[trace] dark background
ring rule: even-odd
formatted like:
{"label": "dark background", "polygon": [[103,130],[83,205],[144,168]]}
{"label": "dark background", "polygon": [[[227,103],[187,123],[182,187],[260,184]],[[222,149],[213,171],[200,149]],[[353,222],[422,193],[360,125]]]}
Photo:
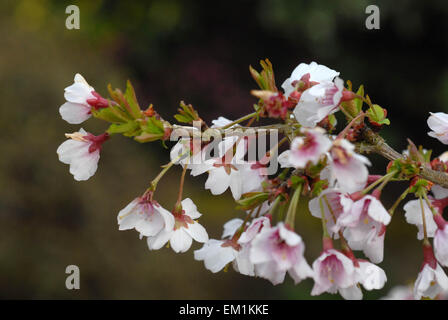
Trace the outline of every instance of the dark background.
{"label": "dark background", "polygon": [[[419,1],[299,0],[225,1],[89,1],[9,0],[0,3],[0,59],[1,103],[0,124],[0,298],[195,299],[235,298],[308,299],[312,281],[307,280],[295,287],[289,277],[283,285],[274,287],[267,281],[242,276],[229,269],[227,273],[212,274],[193,258],[193,250],[200,247],[197,243],[185,254],[176,254],[167,248],[151,253],[135,231],[119,232],[116,220],[117,211],[143,192],[162,164],[168,162],[168,152],[157,143],[141,145],[123,137],[115,137],[103,147],[98,173],[86,182],[75,182],[65,165],[59,162],[55,151],[67,132],[78,131],[80,126],[69,125],[60,118],[58,108],[64,102],[63,89],[72,83],[74,74],[80,72],[99,93],[106,95],[106,83],[123,88],[128,78],[134,83],[141,106],[152,103],[162,116],[170,121],[181,99],[193,104],[207,122],[221,115],[232,119],[249,113],[254,100],[248,92],[256,87],[248,72],[249,64],[258,68],[259,59],[269,58],[274,66],[279,87],[299,63],[315,61],[340,71],[343,79],[352,81],[357,88],[362,83],[375,103],[387,108],[392,125],[382,133],[397,150],[405,149],[407,137],[434,150],[435,156],[445,151],[444,146],[426,135],[428,111],[448,111],[447,27],[448,3],[442,0]],[[366,298],[379,298],[393,285],[412,283],[418,273],[422,257],[414,226],[406,225],[400,209],[394,217],[386,238],[385,261],[380,265],[386,270],[389,280],[383,291],[365,294]],[[230,193],[214,198],[203,187],[205,176],[187,180],[186,195],[194,199],[203,215],[200,221],[214,238],[221,236],[223,222],[243,214],[235,210]],[[307,260],[311,263],[320,252],[320,221],[309,216],[304,202],[295,227],[307,243]],[[160,183],[156,198],[168,209],[174,202],[180,172],[177,167]],[[65,288],[65,267],[72,263],[81,268],[81,290],[70,291]],[[370,4],[380,6],[381,30],[367,30],[365,8]],[[80,7],[81,30],[67,30],[65,9],[71,3]],[[388,207],[406,186],[399,184],[385,188],[384,203]],[[99,134],[106,129],[106,124],[94,119],[82,124],[86,130]],[[370,172],[383,174],[386,161],[371,156],[376,163]],[[328,294],[317,298],[338,298]]]}

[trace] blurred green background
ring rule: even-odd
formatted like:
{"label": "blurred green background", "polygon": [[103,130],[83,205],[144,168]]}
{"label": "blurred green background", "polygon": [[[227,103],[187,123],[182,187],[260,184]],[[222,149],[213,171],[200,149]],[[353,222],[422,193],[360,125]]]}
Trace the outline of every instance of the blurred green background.
{"label": "blurred green background", "polygon": [[[215,1],[90,1],[7,0],[0,3],[0,78],[1,84],[0,147],[0,298],[67,299],[89,298],[102,299],[310,299],[311,279],[294,286],[289,277],[283,285],[273,287],[268,281],[241,276],[230,269],[227,273],[212,274],[193,258],[193,250],[200,247],[196,242],[186,254],[176,254],[167,248],[151,253],[135,231],[119,232],[116,220],[117,211],[143,192],[162,164],[168,162],[168,153],[158,143],[141,145],[123,137],[115,137],[104,146],[97,174],[86,182],[75,182],[64,164],[57,160],[56,149],[64,140],[64,133],[78,130],[79,126],[66,124],[59,116],[58,108],[64,102],[63,89],[72,83],[74,74],[80,72],[96,90],[106,96],[106,83],[123,88],[128,78],[134,83],[141,106],[152,103],[162,116],[171,120],[180,100],[193,104],[207,122],[221,115],[234,119],[249,112],[255,100],[248,94],[255,86],[248,72],[249,63],[256,67],[260,59],[269,58],[274,65],[279,86],[298,63],[316,61],[339,71],[343,79],[352,81],[356,87],[362,83],[375,102],[388,109],[392,125],[382,133],[397,150],[405,149],[407,137],[434,150],[436,156],[445,150],[444,146],[427,136],[426,119],[429,111],[448,111],[447,27],[448,5],[444,0],[415,1],[307,0]],[[386,270],[389,280],[384,290],[364,295],[373,300],[384,295],[392,285],[413,282],[418,272],[422,256],[416,237],[416,228],[405,223],[402,211],[397,211],[386,236],[385,260],[381,265]],[[223,222],[243,214],[235,210],[230,193],[214,198],[203,188],[206,176],[187,180],[186,195],[194,199],[203,215],[200,221],[214,238],[221,236]],[[307,243],[306,257],[311,264],[320,252],[320,221],[310,216],[304,202],[295,227]],[[156,198],[167,209],[173,205],[180,171],[177,167],[160,183]],[[70,291],[65,288],[65,267],[71,264],[79,265],[81,272],[81,289]],[[365,29],[365,7],[370,4],[378,4],[381,16],[381,30]],[[65,7],[75,3],[80,8],[81,30],[65,29]],[[388,186],[383,200],[388,207],[401,192],[405,185]],[[106,124],[92,120],[82,125],[86,130],[98,134],[106,129]],[[382,173],[387,162],[371,156],[377,165],[372,168],[372,173]],[[316,298],[339,298],[336,296],[324,295]]]}

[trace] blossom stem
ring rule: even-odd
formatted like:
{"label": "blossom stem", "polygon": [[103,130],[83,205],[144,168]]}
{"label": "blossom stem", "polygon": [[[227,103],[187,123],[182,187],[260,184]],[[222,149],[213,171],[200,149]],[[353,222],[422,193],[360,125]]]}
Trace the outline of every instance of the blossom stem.
{"label": "blossom stem", "polygon": [[382,183],[389,180],[398,172],[395,171],[393,171],[383,176],[371,184],[363,190],[361,192],[362,196],[366,194],[375,187],[381,183]]}
{"label": "blossom stem", "polygon": [[423,203],[422,196],[419,196],[420,205],[421,209],[422,219],[423,227],[424,241],[425,243],[429,242],[427,234],[426,218],[425,215],[424,207]]}
{"label": "blossom stem", "polygon": [[167,164],[163,166],[163,170],[151,181],[150,186],[148,189],[148,191],[155,191],[158,183],[160,180],[170,168],[174,165],[174,161],[172,161]]}
{"label": "blossom stem", "polygon": [[294,193],[291,199],[290,203],[285,220],[285,223],[289,225],[292,229],[294,229],[296,210],[297,212],[297,207],[302,189],[302,184],[299,184],[294,192]]}
{"label": "blossom stem", "polygon": [[357,121],[365,116],[365,114],[364,112],[360,112],[356,117],[352,119],[349,123],[338,135],[336,139],[340,139],[345,137],[349,130],[355,123]]}
{"label": "blossom stem", "polygon": [[328,232],[326,222],[326,220],[324,208],[322,200],[322,197],[319,198],[319,202],[321,213],[321,217],[323,232],[323,238],[330,238]]}
{"label": "blossom stem", "polygon": [[394,203],[390,209],[388,211],[391,216],[393,216],[395,210],[400,203],[402,201],[403,201],[408,194],[409,192],[409,188],[406,188],[405,190]]}
{"label": "blossom stem", "polygon": [[428,198],[426,193],[424,193],[423,196],[425,200],[425,201],[430,209],[434,216],[437,216],[438,214]]}
{"label": "blossom stem", "polygon": [[382,181],[380,185],[372,192],[372,196],[373,195],[379,199],[380,196],[383,189],[390,181],[393,177],[393,175],[385,175],[386,178]]}
{"label": "blossom stem", "polygon": [[269,213],[272,217],[273,216],[279,205],[281,198],[280,196],[277,196],[274,201],[269,211]]}
{"label": "blossom stem", "polygon": [[183,168],[183,170],[181,176],[180,185],[179,189],[178,198],[176,203],[176,207],[180,206],[182,199],[183,192],[183,188],[185,180],[185,176],[187,169],[187,163],[186,163]]}
{"label": "blossom stem", "polygon": [[220,128],[221,129],[225,129],[229,128],[234,125],[242,122],[252,118],[256,116],[257,116],[257,112],[252,112],[254,113],[249,114],[238,119]]}
{"label": "blossom stem", "polygon": [[[237,229],[232,237],[233,242],[234,241],[237,241],[240,237],[241,235],[244,231],[246,225],[254,210],[253,208],[246,216],[243,222],[239,228]],[[261,209],[261,206],[260,207]]]}
{"label": "blossom stem", "polygon": [[180,159],[189,152],[185,152],[177,157],[177,158],[171,161],[167,164],[162,166],[163,168],[163,170],[151,181],[150,186],[146,191],[146,192],[151,191],[155,191],[157,187],[157,185],[160,180],[171,167]]}
{"label": "blossom stem", "polygon": [[[343,233],[340,229],[338,232],[342,246],[343,247],[344,247],[346,251],[350,252],[351,250],[350,245],[349,247],[348,243],[343,235]],[[331,206],[330,205],[326,195],[323,196],[325,202],[332,217],[334,223],[336,224],[337,221],[336,216]],[[326,224],[325,225],[326,227]]]}
{"label": "blossom stem", "polygon": [[262,206],[262,204],[258,206],[256,214],[255,214],[254,218],[258,218],[261,212]]}
{"label": "blossom stem", "polygon": [[336,219],[337,220],[333,210],[329,203],[328,199],[327,198],[325,194],[323,197],[326,204],[333,219],[334,223],[336,223]]}
{"label": "blossom stem", "polygon": [[347,120],[351,121],[353,118],[352,114],[351,116],[341,105],[340,109],[345,116],[346,116]]}
{"label": "blossom stem", "polygon": [[[398,159],[402,159],[404,156],[396,151],[386,143],[382,137],[369,128],[365,128],[363,132],[363,137],[367,144],[358,145],[358,151],[362,153],[368,153],[373,152],[378,154],[389,160],[393,161]],[[444,172],[434,170],[425,166],[426,165],[421,165],[420,168],[419,176],[423,178],[441,186],[441,187],[448,188],[448,174]]]}

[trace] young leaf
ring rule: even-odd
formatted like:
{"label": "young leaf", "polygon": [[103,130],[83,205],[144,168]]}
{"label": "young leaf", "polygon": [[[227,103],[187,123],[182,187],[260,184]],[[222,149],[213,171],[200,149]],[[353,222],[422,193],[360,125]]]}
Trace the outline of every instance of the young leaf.
{"label": "young leaf", "polygon": [[115,124],[115,123],[110,125],[107,131],[110,134],[121,133],[126,135],[126,133],[132,133],[136,131],[140,127],[138,123],[134,121],[130,121],[126,123]]}
{"label": "young leaf", "polygon": [[134,89],[130,81],[128,79],[124,97],[129,106],[130,112],[132,116],[136,119],[141,118],[142,116],[142,112],[138,103],[135,93]]}

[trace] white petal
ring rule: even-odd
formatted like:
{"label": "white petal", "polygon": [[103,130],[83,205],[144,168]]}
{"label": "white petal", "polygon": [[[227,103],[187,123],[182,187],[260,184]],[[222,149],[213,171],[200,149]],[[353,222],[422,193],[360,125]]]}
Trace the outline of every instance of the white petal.
{"label": "white petal", "polygon": [[95,96],[92,95],[92,91],[90,87],[82,83],[77,82],[66,88],[65,89],[64,98],[69,102],[77,103],[82,104],[87,104],[87,100],[90,99],[95,99]]}
{"label": "white petal", "polygon": [[169,231],[173,230],[175,222],[175,220],[173,214],[159,205],[155,205],[154,207],[157,212],[161,215],[164,221],[165,226],[164,230]]}
{"label": "white petal", "polygon": [[243,220],[238,218],[234,218],[225,223],[223,227],[224,231],[223,230],[222,238],[232,237],[235,233],[241,226],[243,224]]}
{"label": "white petal", "polygon": [[364,197],[371,200],[368,210],[368,214],[371,218],[380,223],[387,225],[389,224],[391,220],[391,216],[381,203],[381,202],[374,197],[369,195],[368,195]]}
{"label": "white petal", "polygon": [[434,131],[429,132],[428,135],[437,139],[441,142],[445,144],[448,144],[448,114],[442,113],[443,112],[440,112],[436,113],[431,113],[431,115],[428,119],[427,122],[428,126]]}
{"label": "white petal", "polygon": [[148,248],[151,250],[157,250],[161,248],[169,241],[172,236],[174,232],[173,230],[167,231],[168,230],[163,230],[155,236],[153,237],[148,237],[147,240]]}
{"label": "white petal", "polygon": [[170,239],[170,245],[173,250],[177,253],[181,252],[185,252],[191,247],[192,241],[192,237],[187,233],[186,233],[184,228],[178,228],[180,229],[175,230],[172,235]]}
{"label": "white petal", "polygon": [[185,212],[186,215],[190,216],[190,218],[195,219],[199,218],[201,215],[197,209],[197,207],[194,203],[190,198],[187,198],[181,201],[182,208]]}
{"label": "white petal", "polygon": [[220,168],[213,168],[213,169],[209,171],[209,176],[205,184],[205,188],[210,190],[213,195],[218,195],[224,193],[230,185],[231,178],[230,177],[225,171],[223,167],[218,167]]}
{"label": "white petal", "polygon": [[79,124],[83,122],[91,117],[91,112],[90,114],[91,107],[86,105],[82,104],[67,102],[60,107],[59,112],[63,120],[64,120],[71,124]]}
{"label": "white petal", "polygon": [[188,228],[182,228],[185,232],[198,242],[203,243],[208,241],[209,239],[206,229],[201,225],[197,222],[196,221],[192,224],[188,223]]}
{"label": "white petal", "polygon": [[281,221],[278,225],[280,237],[290,246],[296,246],[303,242],[302,241],[301,237],[296,233],[294,231],[288,230],[282,222]]}
{"label": "white petal", "polygon": [[[420,200],[411,200],[406,203],[403,208],[405,212],[406,221],[411,224],[413,224],[417,226],[419,230],[417,237],[419,240],[423,240],[423,227],[422,214]],[[437,226],[433,218],[433,215],[430,209],[427,205],[425,201],[423,201],[423,206],[425,215],[425,219],[427,228],[428,237],[433,237],[437,228]]]}
{"label": "white petal", "polygon": [[378,289],[382,289],[384,285],[387,280],[386,274],[385,274],[384,270],[372,263],[361,261],[360,260],[359,264],[361,279],[360,281],[365,289],[368,290]]}
{"label": "white petal", "polygon": [[346,288],[339,288],[339,292],[344,299],[349,300],[361,300],[363,296],[362,292],[358,285],[353,285],[353,286]]}
{"label": "white petal", "polygon": [[119,230],[127,230],[132,229],[134,228],[136,223],[139,219],[139,217],[133,212],[138,203],[138,199],[139,198],[135,199],[119,212],[117,219],[119,226]]}
{"label": "white petal", "polygon": [[283,282],[285,277],[286,271],[277,271],[276,265],[272,262],[267,262],[269,263],[264,263],[256,265],[255,268],[256,275],[263,278],[269,280],[274,286]]}

